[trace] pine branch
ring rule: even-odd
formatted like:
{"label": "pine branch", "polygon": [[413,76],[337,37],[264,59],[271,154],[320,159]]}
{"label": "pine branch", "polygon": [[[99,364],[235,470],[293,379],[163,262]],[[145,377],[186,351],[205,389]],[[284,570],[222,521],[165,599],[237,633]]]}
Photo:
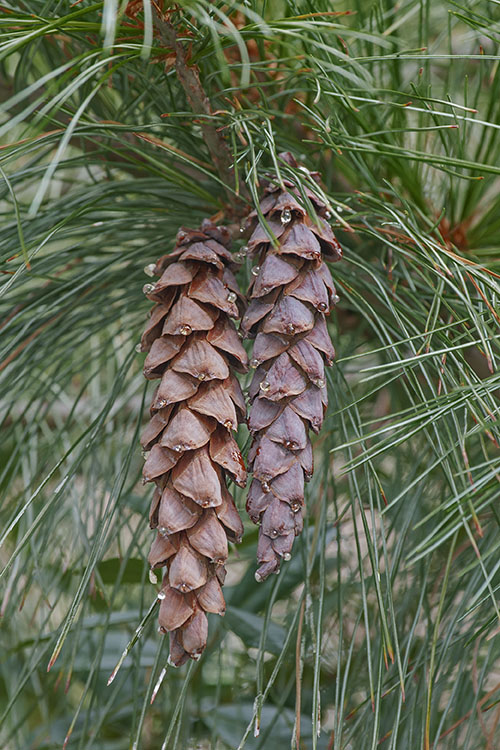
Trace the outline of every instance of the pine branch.
{"label": "pine branch", "polygon": [[[189,64],[184,46],[178,39],[175,28],[156,5],[154,9],[153,23],[159,34],[163,43],[175,52],[175,67],[178,79],[185,93],[190,106],[194,113],[198,115],[205,115],[211,118],[213,114],[209,99],[202,86],[197,68]],[[232,211],[233,215],[240,216],[247,210],[248,191],[245,184],[239,181],[234,190],[228,186],[234,182],[233,158],[226,141],[210,119],[200,119],[200,125],[204,139],[212,158],[219,176],[224,182]]]}

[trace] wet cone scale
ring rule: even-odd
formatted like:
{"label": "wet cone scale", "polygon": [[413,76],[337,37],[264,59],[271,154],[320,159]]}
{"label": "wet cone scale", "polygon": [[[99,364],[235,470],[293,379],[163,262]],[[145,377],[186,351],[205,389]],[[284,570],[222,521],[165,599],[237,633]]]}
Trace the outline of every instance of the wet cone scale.
{"label": "wet cone scale", "polygon": [[227,476],[243,487],[246,482],[246,473],[240,451],[231,433],[245,417],[245,403],[233,370],[244,372],[247,367],[247,357],[233,322],[242,312],[242,301],[234,275],[228,233],[205,220],[199,230],[180,230],[175,249],[144,270],[160,279],[144,287],[145,295],[155,303],[141,341],[141,350],[148,352],[144,366],[146,379],[161,379],[151,404],[151,418],[140,439],[146,456],[143,472],[144,481],[156,484],[150,511],[150,526],[158,531],[148,557],[152,569],[165,567],[160,594],[159,624],[161,632],[170,632],[170,662],[178,667],[189,658],[199,658],[207,642],[207,612],[224,614],[225,604],[222,591],[229,541],[239,542],[243,531],[242,522],[226,484]]}
{"label": "wet cone scale", "polygon": [[[259,566],[255,577],[259,581],[280,570],[281,559],[289,559],[294,539],[303,529],[304,483],[311,478],[313,471],[313,455],[309,431],[320,432],[327,404],[325,366],[333,363],[334,351],[327,329],[325,317],[338,299],[330,272],[324,261],[339,261],[343,254],[327,221],[328,213],[325,205],[309,190],[305,193],[315,209],[316,217],[309,216],[293,183],[286,181],[282,186],[271,184],[266,188],[260,209],[277,242],[273,245],[263,225],[257,221],[255,212],[249,216],[256,225],[248,243],[248,250],[257,260],[250,292],[250,303],[241,323],[245,336],[255,337],[251,366],[256,368],[249,390],[250,400],[249,427],[253,439],[248,458],[248,470],[254,473],[247,500],[247,510],[251,519],[260,525],[257,557]],[[283,155],[290,165],[297,166],[291,155]]]}

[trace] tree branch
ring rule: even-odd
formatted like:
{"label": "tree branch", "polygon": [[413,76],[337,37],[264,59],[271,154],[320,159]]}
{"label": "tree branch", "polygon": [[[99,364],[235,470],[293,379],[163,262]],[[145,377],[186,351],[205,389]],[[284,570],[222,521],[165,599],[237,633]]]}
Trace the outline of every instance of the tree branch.
{"label": "tree branch", "polygon": [[[163,14],[155,4],[154,8],[153,21],[164,45],[173,50],[175,57],[175,67],[178,78],[193,112],[198,115],[212,117],[212,111],[209,99],[202,86],[197,68],[188,64],[185,48],[179,40],[174,26]],[[201,119],[200,125],[206,145],[209,151],[218,174],[225,184],[227,193],[231,203],[231,211],[235,216],[247,211],[248,192],[243,182],[235,186],[236,196],[229,186],[234,183],[233,158],[226,141],[210,119]]]}

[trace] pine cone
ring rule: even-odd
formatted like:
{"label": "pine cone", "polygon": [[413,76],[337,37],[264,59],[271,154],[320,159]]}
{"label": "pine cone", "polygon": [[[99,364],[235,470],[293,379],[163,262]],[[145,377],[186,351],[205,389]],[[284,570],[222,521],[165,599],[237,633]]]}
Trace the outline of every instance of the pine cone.
{"label": "pine cone", "polygon": [[229,541],[240,542],[243,525],[224,479],[229,475],[239,486],[245,486],[247,475],[240,451],[231,433],[246,416],[245,402],[232,369],[244,372],[247,368],[247,356],[232,320],[241,317],[242,299],[233,274],[228,232],[205,219],[200,230],[180,230],[174,250],[146,268],[146,272],[160,277],[156,284],[145,284],[144,291],[147,297],[156,303],[150,314],[150,320],[141,340],[141,351],[148,351],[144,366],[145,378],[162,378],[151,403],[151,418],[140,439],[147,456],[143,470],[144,482],[154,482],[156,486],[150,510],[150,526],[158,531],[148,557],[151,569],[167,566],[162,585],[159,616],[160,632],[170,632],[170,662],[178,667],[189,658],[199,658],[207,640],[207,611],[224,615],[225,604],[222,592]]}
{"label": "pine cone", "polygon": [[[249,252],[258,257],[250,290],[251,301],[242,321],[242,331],[247,336],[256,337],[250,366],[257,368],[249,389],[251,402],[248,426],[254,438],[248,457],[248,469],[254,473],[247,500],[247,511],[254,522],[260,524],[257,557],[260,566],[256,573],[256,580],[264,580],[272,572],[279,573],[281,558],[289,559],[294,539],[303,529],[304,482],[311,478],[313,471],[313,454],[308,430],[320,432],[327,404],[324,364],[331,365],[335,354],[327,329],[325,316],[338,299],[330,272],[323,260],[338,261],[342,256],[341,249],[325,219],[328,215],[325,205],[308,189],[306,194],[316,210],[317,219],[313,221],[297,198],[301,195],[291,182],[285,182],[285,188],[270,184],[259,207],[278,243],[274,247],[261,223],[257,223],[248,243]],[[297,166],[291,155],[283,155],[292,166]]]}

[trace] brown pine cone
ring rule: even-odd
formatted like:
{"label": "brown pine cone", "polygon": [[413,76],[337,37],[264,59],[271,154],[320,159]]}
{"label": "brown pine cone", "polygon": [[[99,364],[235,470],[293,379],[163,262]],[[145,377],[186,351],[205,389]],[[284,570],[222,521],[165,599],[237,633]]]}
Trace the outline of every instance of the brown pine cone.
{"label": "brown pine cone", "polygon": [[247,475],[240,451],[231,433],[246,416],[245,402],[232,369],[244,372],[247,368],[247,356],[232,320],[239,318],[242,310],[242,299],[233,273],[228,232],[205,219],[200,230],[179,230],[175,249],[144,270],[161,278],[155,284],[145,284],[144,292],[155,304],[150,313],[150,320],[141,340],[141,351],[148,351],[144,366],[145,378],[162,378],[151,403],[151,418],[141,437],[141,443],[147,455],[143,470],[144,482],[154,482],[156,486],[150,512],[150,526],[158,531],[148,557],[151,569],[166,567],[160,594],[159,624],[162,632],[170,632],[170,662],[178,667],[189,658],[199,658],[207,641],[207,611],[224,615],[225,604],[222,592],[229,541],[239,542],[243,531],[241,519],[226,485],[226,477],[231,477],[239,486],[245,486]]}
{"label": "brown pine cone", "polygon": [[[260,524],[257,558],[260,565],[256,573],[257,581],[264,580],[272,572],[279,573],[281,558],[289,559],[294,539],[303,529],[304,482],[311,478],[313,471],[313,454],[308,430],[320,432],[327,404],[324,364],[331,365],[335,354],[327,329],[325,317],[338,299],[330,272],[323,260],[339,261],[343,254],[328,223],[326,206],[308,189],[306,194],[316,210],[316,219],[308,215],[299,198],[300,192],[288,180],[283,188],[272,184],[266,188],[260,209],[277,242],[273,246],[262,224],[258,222],[248,243],[248,251],[258,258],[250,291],[251,301],[240,326],[246,336],[256,337],[250,365],[256,369],[249,391],[251,401],[249,423],[253,441],[248,458],[248,469],[254,473],[247,500],[247,511],[254,522]],[[292,166],[297,166],[291,155],[283,155]]]}

